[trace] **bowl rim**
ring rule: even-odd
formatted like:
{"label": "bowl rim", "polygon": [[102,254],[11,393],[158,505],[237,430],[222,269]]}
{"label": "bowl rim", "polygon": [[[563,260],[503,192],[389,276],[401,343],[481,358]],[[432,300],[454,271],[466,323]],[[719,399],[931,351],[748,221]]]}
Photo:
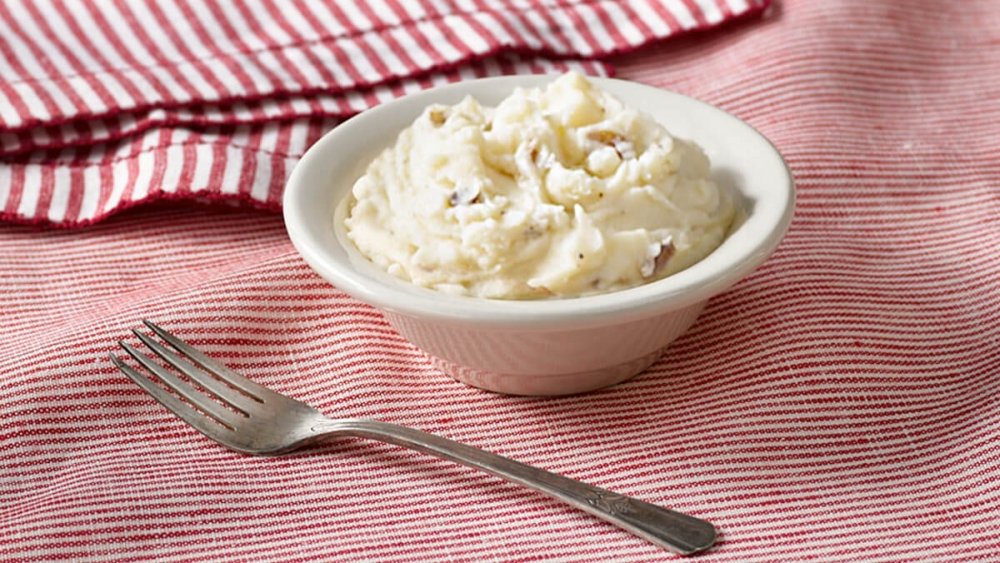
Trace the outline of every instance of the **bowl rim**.
{"label": "bowl rim", "polygon": [[[286,184],[283,196],[283,215],[287,231],[296,250],[317,273],[350,296],[389,312],[440,323],[459,324],[481,328],[529,330],[579,329],[638,320],[703,302],[727,289],[755,269],[773,253],[789,227],[795,206],[794,180],[788,165],[772,142],[750,125],[725,111],[689,96],[636,82],[610,78],[587,77],[600,87],[617,86],[651,90],[652,95],[664,94],[726,119],[729,126],[743,129],[750,134],[779,161],[783,172],[783,185],[773,189],[785,197],[771,222],[754,231],[760,237],[735,259],[720,263],[717,249],[690,267],[665,278],[631,288],[587,296],[531,300],[507,300],[453,295],[399,281],[407,287],[406,291],[360,271],[347,259],[342,259],[326,251],[304,222],[309,203],[300,197],[308,170],[341,142],[349,138],[352,129],[380,119],[404,104],[421,103],[425,107],[444,95],[469,89],[473,83],[500,88],[540,85],[553,80],[555,75],[514,75],[461,81],[413,93],[357,114],[328,132],[309,148],[294,168]],[[334,229],[334,213],[331,209],[329,224]],[[387,143],[395,139],[396,131],[390,135]],[[341,197],[332,204],[339,208]],[[342,198],[351,198],[349,189]]]}

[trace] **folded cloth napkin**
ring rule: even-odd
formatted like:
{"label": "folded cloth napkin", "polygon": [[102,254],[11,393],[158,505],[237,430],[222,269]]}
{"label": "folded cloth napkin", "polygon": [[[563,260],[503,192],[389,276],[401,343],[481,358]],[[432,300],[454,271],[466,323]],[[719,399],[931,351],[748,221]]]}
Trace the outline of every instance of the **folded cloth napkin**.
{"label": "folded cloth napkin", "polygon": [[57,7],[41,0],[26,0],[0,6],[0,157],[0,219],[70,226],[90,223],[123,208],[152,199],[187,197],[239,200],[270,209],[278,206],[285,176],[306,147],[343,117],[405,93],[446,81],[501,74],[577,70],[602,76],[610,70],[596,59],[690,30],[703,29],[766,9],[768,0],[593,0],[524,2],[397,0],[332,2],[317,0],[232,2],[61,2]]}
{"label": "folded cloth napkin", "polygon": [[[509,397],[478,391],[447,379],[373,311],[316,277],[291,248],[278,213],[162,202],[71,230],[0,224],[0,560],[301,561],[655,561],[673,556],[591,517],[497,479],[392,446],[353,440],[330,442],[289,458],[250,458],[221,449],[173,417],[116,371],[106,357],[142,318],[152,318],[243,373],[334,415],[372,417],[423,429],[713,521],[721,531],[719,544],[697,561],[1000,561],[1000,484],[997,480],[1000,376],[1000,136],[1000,14],[992,0],[958,2],[873,0],[782,0],[759,21],[662,43],[610,61],[619,76],[691,94],[746,119],[777,144],[798,180],[797,216],[779,251],[743,282],[711,301],[697,324],[650,369],[627,383],[580,396],[546,399]],[[46,123],[2,106],[7,132],[0,182],[7,219],[70,225],[99,218],[172,185],[178,198],[246,191],[241,177],[261,171],[262,152],[240,152],[251,142],[288,157],[270,162],[270,177],[281,177],[308,142],[338,119],[341,102],[354,109],[397,94],[404,80],[444,81],[442,68],[361,88],[262,99],[148,107],[119,116]],[[508,23],[520,35],[565,21],[543,11],[572,9],[605,22],[623,10],[622,38],[669,28],[669,20],[650,2],[578,3],[546,1]],[[0,3],[1,65],[31,56],[40,74],[60,64],[24,39],[55,6]],[[759,4],[674,1],[657,2],[683,27],[707,26]],[[335,5],[377,17],[447,8],[503,11],[505,2],[385,1]],[[595,64],[590,55],[502,51],[477,60],[487,65]],[[213,13],[207,2],[165,2],[148,9],[121,0],[96,9]],[[48,163],[88,151],[123,165],[62,171]],[[141,161],[176,154],[211,155],[206,167],[174,168]],[[4,95],[39,85],[60,111],[76,111],[39,80],[3,81]],[[11,177],[45,179],[49,196],[12,194]],[[94,186],[105,186],[58,212],[64,186]],[[143,14],[110,19],[128,26],[137,42]],[[128,157],[162,141],[169,139],[160,157]],[[344,93],[316,113],[301,104]],[[480,74],[470,59],[450,71]],[[158,66],[148,66],[148,81],[166,81]],[[607,40],[599,27],[586,26],[596,42]],[[102,136],[122,138],[119,144],[89,142]],[[72,26],[51,19],[55,35]],[[301,14],[315,5],[289,1]]]}

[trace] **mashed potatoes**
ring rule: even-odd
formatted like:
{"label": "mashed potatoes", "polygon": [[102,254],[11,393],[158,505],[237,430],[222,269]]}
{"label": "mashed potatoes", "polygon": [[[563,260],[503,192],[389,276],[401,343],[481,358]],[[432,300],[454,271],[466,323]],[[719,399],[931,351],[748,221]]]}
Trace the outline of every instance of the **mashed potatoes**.
{"label": "mashed potatoes", "polygon": [[629,108],[576,73],[568,73],[542,89],[518,89],[495,108],[484,107],[470,97],[454,106],[431,106],[376,159],[353,187],[354,198],[346,224],[349,237],[364,255],[391,274],[419,285],[457,294],[509,299],[586,295],[631,287],[670,275],[703,258],[721,243],[735,213],[732,198],[709,180],[709,161],[697,145],[674,138],[649,116]]}

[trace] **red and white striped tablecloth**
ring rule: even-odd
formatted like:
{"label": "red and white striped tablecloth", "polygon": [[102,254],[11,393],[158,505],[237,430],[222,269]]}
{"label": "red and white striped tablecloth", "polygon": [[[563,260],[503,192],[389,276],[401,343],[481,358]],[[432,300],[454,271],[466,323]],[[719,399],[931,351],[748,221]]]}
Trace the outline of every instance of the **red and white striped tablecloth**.
{"label": "red and white striped tablecloth", "polygon": [[[473,471],[386,445],[353,440],[331,442],[292,457],[255,459],[223,450],[186,427],[114,370],[106,356],[145,317],[156,321],[258,380],[333,413],[413,426],[713,521],[722,535],[703,561],[994,561],[1000,558],[1000,9],[990,0],[955,2],[868,0],[640,0],[277,2],[11,0],[0,4],[0,387],[0,560],[648,561],[675,557],[578,511]],[[799,187],[796,217],[779,251],[746,280],[712,301],[698,323],[647,372],[623,385],[579,396],[547,399],[507,397],[471,389],[442,376],[376,312],[318,278],[293,252],[276,209],[283,179],[306,146],[341,117],[419,87],[479,75],[570,68],[620,76],[693,95],[746,119],[772,140],[789,162]],[[246,203],[205,206],[194,199]]]}

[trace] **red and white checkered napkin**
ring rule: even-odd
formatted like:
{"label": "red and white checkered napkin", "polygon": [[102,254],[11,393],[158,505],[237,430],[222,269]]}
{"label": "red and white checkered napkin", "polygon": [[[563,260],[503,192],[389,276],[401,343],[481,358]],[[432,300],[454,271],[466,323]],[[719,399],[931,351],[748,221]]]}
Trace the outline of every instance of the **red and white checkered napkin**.
{"label": "red and white checkered napkin", "polygon": [[[762,20],[666,43],[614,61],[620,76],[688,93],[736,113],[766,134],[785,155],[798,181],[798,213],[783,245],[756,273],[710,303],[700,321],[647,372],[623,385],[575,397],[540,399],[507,397],[474,390],[445,377],[373,311],[313,275],[294,252],[277,213],[161,202],[76,230],[0,225],[0,560],[305,561],[654,561],[673,557],[643,541],[546,498],[466,469],[387,445],[351,440],[333,442],[292,457],[256,459],[225,451],[181,423],[113,369],[106,354],[144,318],[151,318],[252,377],[335,415],[369,417],[410,425],[716,522],[720,544],[698,561],[1000,561],[1000,104],[1000,12],[993,1],[784,0]],[[320,67],[339,80],[404,65],[437,66],[508,41],[566,54],[631,43],[748,9],[743,3],[661,2],[551,2],[525,13],[492,1],[338,3],[336,14],[305,1],[284,2],[260,13],[242,14],[229,2],[160,2],[146,9],[128,1],[98,4],[0,2],[0,68],[9,73],[65,76],[0,82],[4,124],[29,129],[5,138],[0,184],[9,218],[84,222],[149,194],[239,194],[260,204],[274,203],[281,179],[305,145],[340,115],[412,87],[396,80],[379,88],[310,95]],[[460,65],[457,74],[551,68],[532,54],[511,60],[499,52],[478,66]],[[283,90],[295,96],[228,104],[225,96]],[[136,110],[100,121],[76,119],[127,102]],[[118,68],[113,81],[65,68]],[[28,146],[77,143],[92,147],[39,153]],[[157,11],[170,12],[160,33],[148,29]],[[95,160],[104,166],[52,166],[76,159]],[[215,105],[184,106],[195,96],[219,99]],[[423,19],[410,27],[393,19],[404,12]],[[345,22],[384,34],[344,33]],[[125,135],[118,144],[94,145],[96,138]],[[421,17],[450,9],[470,16]]]}
{"label": "red and white checkered napkin", "polygon": [[344,117],[403,94],[448,81],[499,74],[557,72],[573,69],[600,76],[610,70],[596,59],[686,31],[713,27],[734,18],[759,13],[770,0],[596,0],[503,2],[492,0],[381,0],[377,2],[315,0],[235,2],[195,1],[141,2],[21,0],[0,6],[0,219],[71,226],[90,223],[124,207],[152,199],[189,198],[240,200],[264,208],[277,208],[283,184],[294,162],[314,140]]}

